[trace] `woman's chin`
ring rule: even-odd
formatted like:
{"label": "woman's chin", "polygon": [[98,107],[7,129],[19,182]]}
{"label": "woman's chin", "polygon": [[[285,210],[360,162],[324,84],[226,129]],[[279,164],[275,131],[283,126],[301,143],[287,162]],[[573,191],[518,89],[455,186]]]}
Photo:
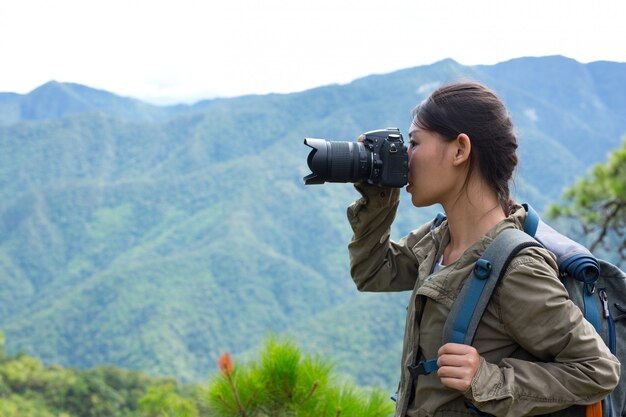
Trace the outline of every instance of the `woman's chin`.
{"label": "woman's chin", "polygon": [[436,203],[435,202],[428,200],[426,200],[417,195],[413,193],[411,193],[411,198],[412,204],[416,207],[427,207],[432,205]]}

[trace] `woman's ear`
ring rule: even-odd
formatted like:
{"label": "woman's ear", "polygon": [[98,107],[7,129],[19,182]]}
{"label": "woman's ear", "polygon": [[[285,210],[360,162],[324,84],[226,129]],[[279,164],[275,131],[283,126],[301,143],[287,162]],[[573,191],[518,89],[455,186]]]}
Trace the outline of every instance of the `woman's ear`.
{"label": "woman's ear", "polygon": [[471,150],[471,141],[468,135],[464,133],[460,133],[454,141],[454,153],[453,165],[458,166],[463,164],[468,161],[470,156]]}

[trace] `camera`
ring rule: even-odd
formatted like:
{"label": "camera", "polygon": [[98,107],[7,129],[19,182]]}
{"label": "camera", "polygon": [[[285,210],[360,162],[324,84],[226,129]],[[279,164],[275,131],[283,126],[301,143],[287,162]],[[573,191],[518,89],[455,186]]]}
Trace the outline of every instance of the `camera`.
{"label": "camera", "polygon": [[404,143],[403,138],[398,128],[389,128],[380,130],[370,131],[363,134],[364,138],[362,142],[352,142],[328,141],[323,139],[305,138],[304,144],[312,148],[306,160],[312,173],[303,178],[306,185],[321,184],[325,182],[336,182],[340,183],[353,182],[365,182],[372,185],[400,188],[407,184],[408,176],[408,159],[407,148]]}

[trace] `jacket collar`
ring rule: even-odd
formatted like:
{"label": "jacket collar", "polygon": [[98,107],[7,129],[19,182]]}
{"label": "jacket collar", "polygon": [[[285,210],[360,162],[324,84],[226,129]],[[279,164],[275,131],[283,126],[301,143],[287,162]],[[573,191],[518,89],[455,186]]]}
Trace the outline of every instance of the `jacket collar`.
{"label": "jacket collar", "polygon": [[[468,248],[457,261],[441,270],[437,274],[448,274],[460,269],[464,269],[469,265],[473,265],[484,252],[488,246],[495,238],[499,234],[505,229],[514,228],[522,229],[526,215],[525,209],[520,205],[515,204],[511,215],[494,226],[481,238]],[[449,228],[446,220],[439,227],[435,227],[420,240],[416,244],[412,249],[417,261],[419,268],[417,284],[418,287],[422,285],[428,276],[432,274],[433,268],[436,262],[441,256],[445,247],[449,241]]]}
{"label": "jacket collar", "polygon": [[[510,215],[490,229],[485,235],[471,246],[467,251],[475,252],[482,254],[486,248],[504,229],[515,228],[522,230],[526,216],[526,211],[520,204],[515,204]],[[447,219],[439,226],[430,231],[432,241],[436,245],[438,249],[444,247],[449,241],[449,229]],[[419,246],[422,242],[418,242]]]}

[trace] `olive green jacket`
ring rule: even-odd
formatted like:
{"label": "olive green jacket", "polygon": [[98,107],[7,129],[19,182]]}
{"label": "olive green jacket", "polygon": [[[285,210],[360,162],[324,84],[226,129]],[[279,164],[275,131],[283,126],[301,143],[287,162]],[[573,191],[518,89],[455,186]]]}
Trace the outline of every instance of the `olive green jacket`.
{"label": "olive green jacket", "polygon": [[348,216],[354,235],[349,247],[352,277],[360,291],[413,291],[408,305],[402,356],[400,381],[395,416],[446,416],[471,415],[466,403],[494,416],[521,416],[546,414],[567,408],[561,415],[584,415],[583,408],[570,406],[595,403],[606,396],[618,384],[620,365],[590,324],[583,317],[580,309],[571,302],[564,287],[558,278],[557,267],[553,256],[542,248],[525,248],[512,261],[497,288],[477,330],[474,345],[481,357],[479,368],[468,391],[463,393],[444,387],[436,373],[419,377],[416,382],[412,381],[406,366],[418,363],[420,358],[435,359],[442,342],[442,329],[453,302],[477,260],[497,234],[508,228],[521,228],[526,214],[522,208],[497,225],[471,247],[455,262],[432,274],[433,267],[449,240],[447,221],[435,228],[429,222],[397,242],[390,241],[390,230],[399,202],[399,189],[393,189],[356,185],[363,197],[348,207]]}

